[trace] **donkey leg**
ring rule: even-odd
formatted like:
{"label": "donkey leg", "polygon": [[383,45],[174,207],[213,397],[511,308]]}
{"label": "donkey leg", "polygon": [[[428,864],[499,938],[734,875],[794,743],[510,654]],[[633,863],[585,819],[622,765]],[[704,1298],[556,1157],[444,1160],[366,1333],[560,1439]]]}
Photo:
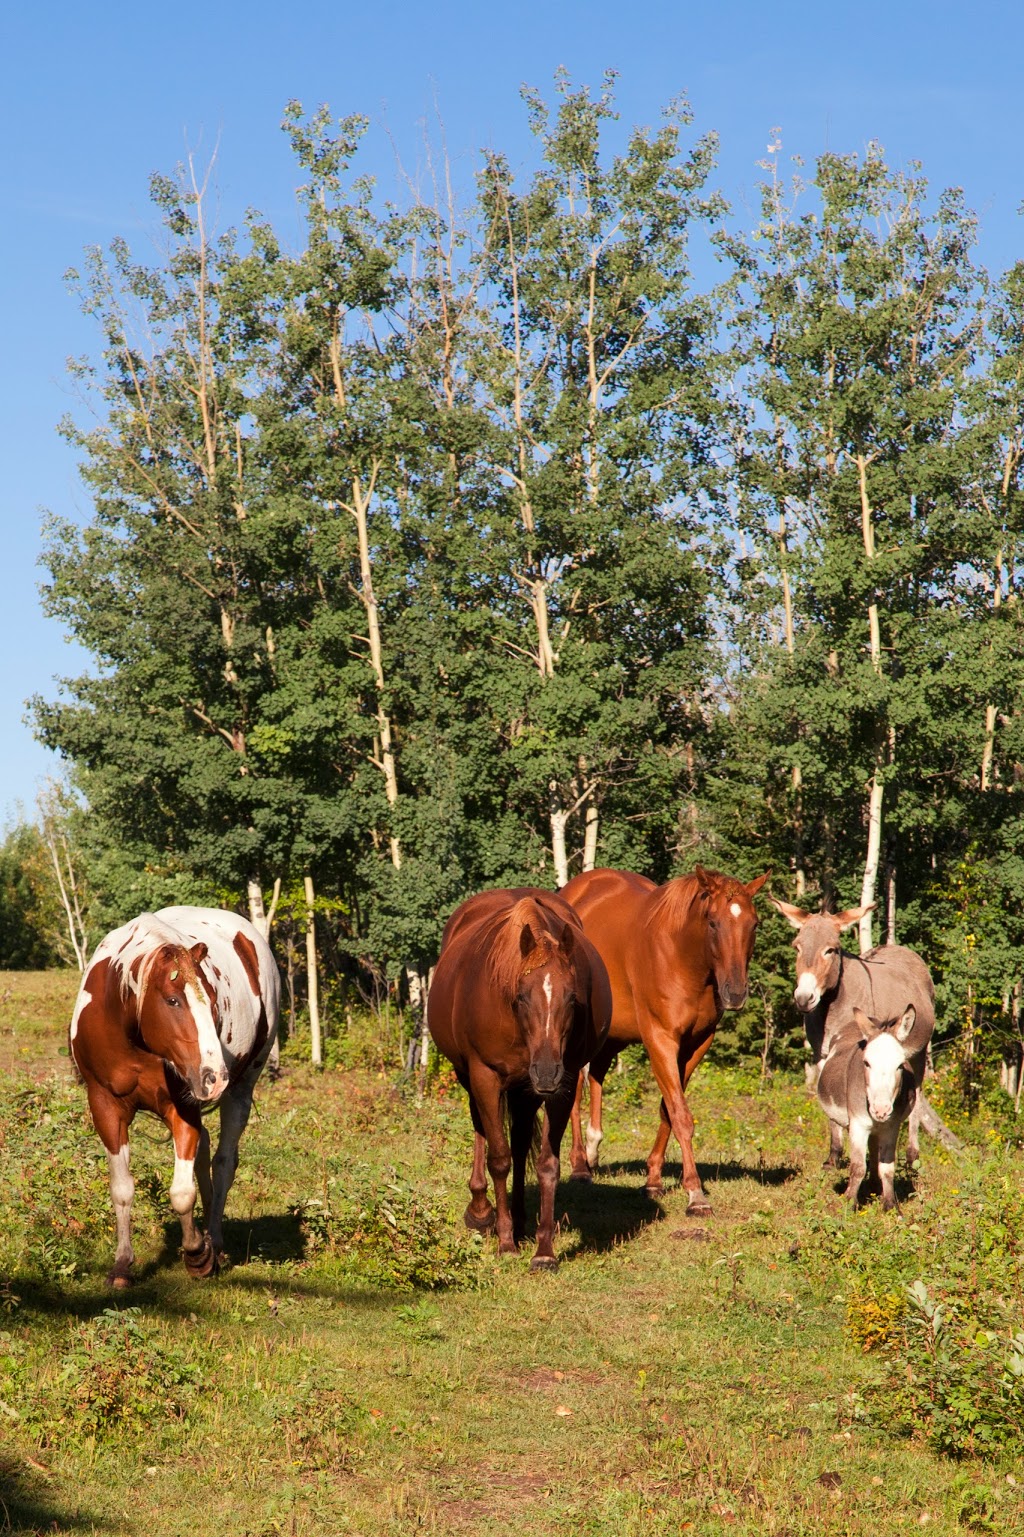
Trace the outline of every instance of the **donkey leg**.
{"label": "donkey leg", "polygon": [[824,1168],[838,1168],[842,1158],[842,1129],[839,1123],[829,1120],[830,1149],[828,1155],[822,1164]]}
{"label": "donkey leg", "polygon": [[134,1254],[130,1236],[132,1207],[135,1183],[130,1171],[130,1155],[128,1132],[133,1113],[127,1110],[106,1091],[95,1085],[89,1087],[89,1104],[94,1126],[106,1149],[111,1199],[114,1208],[117,1240],[114,1264],[107,1277],[107,1283],[116,1288],[127,1288],[131,1283],[131,1268],[134,1262]]}
{"label": "donkey leg", "polygon": [[896,1150],[899,1131],[899,1122],[887,1124],[878,1131],[875,1153],[882,1188],[881,1197],[882,1210],[891,1210],[898,1207],[894,1185]]}
{"label": "donkey leg", "polygon": [[510,1148],[505,1131],[501,1102],[501,1094],[497,1078],[483,1063],[477,1063],[471,1071],[472,1094],[479,1112],[487,1147],[487,1166],[494,1188],[499,1254],[517,1253],[507,1189],[507,1180],[512,1161]]}
{"label": "donkey leg", "polygon": [[922,1115],[920,1103],[921,1095],[920,1090],[915,1096],[908,1122],[908,1137],[906,1155],[906,1163],[912,1169],[919,1163],[920,1157],[919,1134]]}
{"label": "donkey leg", "polygon": [[464,1214],[464,1222],[467,1228],[485,1234],[493,1232],[495,1225],[495,1210],[487,1196],[486,1145],[482,1121],[474,1099],[470,1091],[470,1108],[474,1129],[474,1150],[472,1167],[469,1183],[472,1198]]}
{"label": "donkey leg", "polygon": [[[712,1209],[701,1183],[693,1151],[694,1120],[685,1096],[681,1082],[678,1044],[667,1032],[653,1031],[645,1038],[653,1072],[662,1094],[666,1112],[680,1145],[682,1160],[682,1183],[688,1194],[687,1216],[711,1216]],[[703,1042],[687,1065],[686,1076],[687,1080],[707,1048]],[[668,1142],[662,1125],[651,1158]],[[648,1159],[648,1188],[651,1189],[651,1159]]]}
{"label": "donkey leg", "polygon": [[851,1117],[849,1128],[850,1174],[845,1194],[855,1212],[858,1205],[861,1186],[867,1174],[867,1160],[870,1126],[859,1119]]}

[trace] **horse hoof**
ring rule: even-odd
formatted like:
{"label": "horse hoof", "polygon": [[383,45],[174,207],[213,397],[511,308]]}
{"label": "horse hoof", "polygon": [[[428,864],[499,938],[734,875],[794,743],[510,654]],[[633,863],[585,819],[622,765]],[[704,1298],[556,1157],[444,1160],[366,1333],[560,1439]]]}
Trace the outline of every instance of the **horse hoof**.
{"label": "horse hoof", "polygon": [[127,1273],[116,1271],[111,1271],[107,1277],[107,1284],[114,1289],[119,1290],[129,1289],[132,1284],[131,1278]]}
{"label": "horse hoof", "polygon": [[485,1216],[481,1216],[473,1211],[472,1206],[468,1206],[464,1214],[464,1224],[467,1229],[486,1235],[492,1234],[496,1224],[496,1213],[493,1206]]}
{"label": "horse hoof", "polygon": [[188,1274],[194,1279],[204,1279],[214,1274],[216,1270],[216,1258],[209,1236],[205,1234],[201,1244],[197,1250],[184,1250],[183,1254],[185,1266]]}
{"label": "horse hoof", "polygon": [[499,1242],[498,1251],[499,1255],[504,1256],[513,1256],[518,1254],[519,1250],[518,1244],[511,1240]]}
{"label": "horse hoof", "polygon": [[583,1182],[592,1182],[593,1178],[593,1174],[590,1168],[582,1169],[574,1169],[570,1172],[570,1181]]}
{"label": "horse hoof", "polygon": [[559,1259],[555,1256],[534,1255],[530,1262],[530,1270],[534,1272],[544,1272],[542,1271],[554,1272],[558,1270],[560,1263]]}
{"label": "horse hoof", "polygon": [[644,1192],[649,1198],[657,1200],[663,1198],[665,1194],[664,1186],[660,1183],[653,1185],[649,1184],[644,1187]]}

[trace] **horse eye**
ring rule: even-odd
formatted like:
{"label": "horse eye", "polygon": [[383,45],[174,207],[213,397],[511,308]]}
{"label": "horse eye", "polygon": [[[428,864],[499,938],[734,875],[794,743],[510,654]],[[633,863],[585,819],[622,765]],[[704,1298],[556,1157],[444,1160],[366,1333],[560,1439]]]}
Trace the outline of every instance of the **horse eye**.
{"label": "horse eye", "polygon": [[170,1007],[175,1008],[181,1008],[181,999],[176,995],[168,995],[165,1000]]}

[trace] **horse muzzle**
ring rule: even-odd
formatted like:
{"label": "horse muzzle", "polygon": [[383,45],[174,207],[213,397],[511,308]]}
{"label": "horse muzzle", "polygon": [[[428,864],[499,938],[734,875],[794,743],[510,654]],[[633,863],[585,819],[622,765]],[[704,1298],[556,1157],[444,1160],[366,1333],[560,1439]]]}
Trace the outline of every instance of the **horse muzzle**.
{"label": "horse muzzle", "polygon": [[542,1097],[549,1097],[558,1092],[565,1080],[565,1069],[560,1061],[538,1063],[532,1062],[529,1069],[530,1082],[535,1092]]}
{"label": "horse muzzle", "polygon": [[189,1084],[196,1099],[202,1102],[209,1102],[218,1098],[228,1088],[229,1078],[226,1069],[217,1070],[209,1067],[205,1067],[196,1074],[189,1073]]}
{"label": "horse muzzle", "polygon": [[724,1009],[735,1010],[743,1007],[747,1000],[749,988],[745,985],[738,986],[725,984],[719,987],[719,997]]}

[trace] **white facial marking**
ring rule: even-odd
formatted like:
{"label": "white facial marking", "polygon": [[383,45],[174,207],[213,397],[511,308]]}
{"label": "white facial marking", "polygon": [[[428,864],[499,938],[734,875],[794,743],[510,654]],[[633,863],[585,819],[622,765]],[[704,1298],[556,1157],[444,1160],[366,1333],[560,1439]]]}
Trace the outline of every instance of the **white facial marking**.
{"label": "white facial marking", "polygon": [[741,905],[737,902],[732,902],[730,906],[729,910],[733,917],[738,918],[742,915],[742,910]]}
{"label": "white facial marking", "polygon": [[553,1004],[553,988],[550,973],[545,975],[543,982],[543,990],[547,1005],[547,1015],[545,1023],[545,1034],[550,1036],[552,1010]]}
{"label": "white facial marking", "polygon": [[188,991],[191,1013],[196,1029],[200,1054],[200,1071],[209,1068],[218,1076],[210,1099],[222,1092],[227,1084],[227,1072],[220,1041],[217,1034],[209,1000],[203,988],[196,984],[190,984]]}
{"label": "white facial marking", "polygon": [[892,1115],[900,1084],[901,1070],[906,1058],[903,1047],[889,1032],[885,1031],[872,1038],[864,1049],[863,1055],[868,1109],[873,1121],[879,1123],[887,1121]]}

